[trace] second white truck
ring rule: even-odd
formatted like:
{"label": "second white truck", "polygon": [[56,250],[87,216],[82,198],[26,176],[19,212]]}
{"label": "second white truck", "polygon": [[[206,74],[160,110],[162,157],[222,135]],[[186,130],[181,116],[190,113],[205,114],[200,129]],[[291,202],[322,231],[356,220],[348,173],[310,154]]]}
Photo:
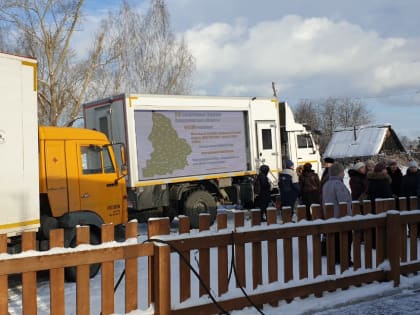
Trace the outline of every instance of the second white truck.
{"label": "second white truck", "polygon": [[277,99],[267,98],[223,97],[124,94],[84,104],[85,127],[104,132],[112,142],[123,142],[127,148],[128,162],[128,178],[127,183],[129,208],[133,216],[144,220],[151,216],[164,215],[172,218],[180,213],[190,217],[191,226],[197,228],[199,213],[209,213],[213,222],[217,211],[217,203],[229,203],[251,208],[254,200],[253,183],[255,175],[262,163],[270,166],[273,188],[277,186],[277,175],[282,170],[285,159],[292,159],[296,166],[309,162],[315,170],[320,171],[320,156],[311,135],[304,126],[295,122],[290,107],[285,103],[279,103]]}

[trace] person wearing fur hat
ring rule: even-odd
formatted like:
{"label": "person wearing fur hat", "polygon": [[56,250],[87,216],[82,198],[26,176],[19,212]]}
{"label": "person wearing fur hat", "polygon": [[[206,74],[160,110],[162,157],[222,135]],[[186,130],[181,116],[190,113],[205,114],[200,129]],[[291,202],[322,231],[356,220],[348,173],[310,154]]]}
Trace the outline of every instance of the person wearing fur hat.
{"label": "person wearing fur hat", "polygon": [[365,163],[361,162],[357,162],[353,167],[353,168],[348,171],[348,174],[350,178],[349,183],[351,191],[352,199],[353,200],[360,200],[360,201],[364,200],[367,196],[366,194],[368,186],[368,182],[366,172],[366,168]]}
{"label": "person wearing fur hat", "polygon": [[366,161],[365,162],[366,170],[366,174],[368,174],[373,173],[375,165],[375,162],[373,160],[369,159]]}
{"label": "person wearing fur hat", "polygon": [[417,196],[418,185],[420,181],[420,173],[418,170],[418,165],[416,161],[412,159],[409,163],[406,173],[403,177],[401,187],[401,196],[406,197]]}
{"label": "person wearing fur hat", "polygon": [[329,169],[333,164],[335,161],[334,159],[329,157],[325,157],[324,160],[324,170],[321,177],[321,187],[322,187],[324,183],[328,180],[329,176]]}
{"label": "person wearing fur hat", "polygon": [[391,184],[392,193],[394,197],[398,197],[400,196],[400,192],[402,181],[403,175],[395,160],[391,160],[388,165],[387,170],[388,174],[391,178],[392,181]]}
{"label": "person wearing fur hat", "polygon": [[279,186],[281,205],[283,207],[288,206],[293,208],[300,193],[299,179],[294,169],[294,163],[290,160],[286,160],[285,165],[286,168],[279,174]]}
{"label": "person wearing fur hat", "polygon": [[375,199],[380,198],[392,198],[392,193],[391,184],[392,180],[388,174],[385,162],[380,162],[375,165],[374,172],[367,175],[368,181],[368,187],[367,192],[368,196],[372,203],[372,212],[376,214],[375,205]]}
{"label": "person wearing fur hat", "polygon": [[313,204],[320,204],[320,181],[318,176],[312,169],[312,163],[304,163],[302,174],[299,177],[300,188],[302,199],[303,204],[305,204],[306,208],[306,212],[307,220],[311,220],[311,216],[310,207]]}

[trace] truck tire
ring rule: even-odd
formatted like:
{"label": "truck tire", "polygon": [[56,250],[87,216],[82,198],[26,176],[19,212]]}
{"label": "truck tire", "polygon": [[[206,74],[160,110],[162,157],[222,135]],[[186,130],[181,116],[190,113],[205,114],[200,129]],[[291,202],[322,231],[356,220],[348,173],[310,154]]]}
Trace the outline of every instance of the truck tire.
{"label": "truck tire", "polygon": [[[77,268],[75,267],[67,267],[69,268],[65,268],[65,277],[66,281],[71,282],[75,282],[77,278]],[[90,244],[93,245],[97,245],[101,243],[100,238],[98,234],[91,230],[90,233]],[[99,264],[94,264],[90,265],[90,275],[89,273],[90,278],[94,278],[99,271],[101,266],[100,262]],[[74,237],[70,243],[70,247],[74,248],[75,246],[76,248],[76,237]]]}
{"label": "truck tire", "polygon": [[216,218],[217,210],[216,202],[212,195],[209,192],[201,190],[196,190],[187,196],[184,205],[184,213],[188,216],[190,220],[190,224],[191,228],[199,228],[199,213],[210,213],[210,224],[213,224]]}

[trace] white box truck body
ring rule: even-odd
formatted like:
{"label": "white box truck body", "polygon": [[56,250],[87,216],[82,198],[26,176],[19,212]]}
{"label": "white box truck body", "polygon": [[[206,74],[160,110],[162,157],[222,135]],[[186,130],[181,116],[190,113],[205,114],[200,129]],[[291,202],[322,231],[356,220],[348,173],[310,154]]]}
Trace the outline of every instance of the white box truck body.
{"label": "white box truck body", "polygon": [[[102,131],[114,142],[121,142],[126,145],[128,157],[128,179],[129,203],[139,215],[156,209],[171,217],[180,214],[189,215],[192,227],[198,224],[198,213],[209,212],[214,220],[216,209],[216,201],[240,204],[246,207],[252,207],[254,198],[252,181],[263,163],[270,166],[273,186],[277,186],[277,175],[282,169],[282,160],[287,156],[282,156],[281,129],[290,134],[284,138],[290,139],[298,134],[308,134],[302,125],[300,129],[280,124],[289,109],[281,111],[280,106],[289,107],[270,98],[225,97],[123,94],[84,104],[85,127]],[[297,157],[297,145],[294,141],[292,147],[284,147],[296,165],[305,163],[310,157]],[[309,159],[319,161],[319,155]]]}
{"label": "white box truck body", "polygon": [[0,53],[0,68],[3,74],[0,78],[1,111],[0,120],[0,154],[1,158],[0,169],[1,178],[0,185],[0,207],[1,214],[0,233],[13,236],[25,231],[37,230],[40,224],[39,198],[38,139],[37,104],[37,95],[36,60],[29,58],[22,57]]}

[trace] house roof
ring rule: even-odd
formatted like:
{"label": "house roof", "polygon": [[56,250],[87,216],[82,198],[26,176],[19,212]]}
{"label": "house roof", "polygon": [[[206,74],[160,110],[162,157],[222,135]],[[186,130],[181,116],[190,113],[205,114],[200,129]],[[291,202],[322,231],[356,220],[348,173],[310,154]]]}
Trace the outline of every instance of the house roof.
{"label": "house roof", "polygon": [[395,149],[399,151],[406,152],[394,131],[392,129],[390,124],[383,124],[381,125],[369,125],[350,128],[339,129],[335,130],[331,139],[324,153],[324,157],[330,157],[339,159],[341,158],[362,157],[373,156],[379,154],[389,136],[392,137],[395,144]]}

